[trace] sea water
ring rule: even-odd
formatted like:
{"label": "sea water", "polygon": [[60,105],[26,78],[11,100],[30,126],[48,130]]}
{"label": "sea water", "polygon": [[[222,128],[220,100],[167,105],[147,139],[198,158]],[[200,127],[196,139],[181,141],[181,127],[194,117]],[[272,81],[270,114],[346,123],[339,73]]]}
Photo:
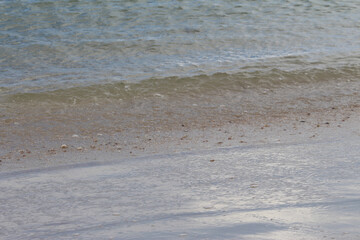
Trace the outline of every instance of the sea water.
{"label": "sea water", "polygon": [[[46,157],[64,144],[78,146],[93,138],[94,142],[80,145],[86,149],[102,149],[112,142],[122,149],[131,142],[150,141],[153,133],[165,137],[181,135],[177,138],[183,140],[183,131],[220,127],[230,123],[259,124],[259,120],[267,127],[274,120],[288,122],[287,117],[295,113],[302,119],[321,111],[326,118],[313,123],[316,126],[322,121],[330,121],[327,117],[332,110],[360,106],[360,1],[307,0],[309,1],[264,0],[162,1],[162,0],[0,0],[0,156],[14,156],[14,152],[28,152],[22,148]],[[104,142],[96,142],[101,134]]]}
{"label": "sea water", "polygon": [[336,1],[324,0],[293,1],[281,0],[256,1],[252,0],[238,1],[231,0],[197,1],[93,0],[59,0],[55,1],[21,0],[0,0],[0,96],[5,97],[16,95],[61,92],[60,97],[85,94],[86,96],[115,95],[123,99],[127,89],[136,87],[137,91],[132,93],[140,95],[145,92],[156,93],[161,89],[165,92],[188,85],[187,92],[196,89],[205,94],[210,88],[238,90],[248,87],[278,88],[290,84],[301,84],[322,81],[357,81],[360,75],[359,69],[360,61],[360,2],[353,0]]}

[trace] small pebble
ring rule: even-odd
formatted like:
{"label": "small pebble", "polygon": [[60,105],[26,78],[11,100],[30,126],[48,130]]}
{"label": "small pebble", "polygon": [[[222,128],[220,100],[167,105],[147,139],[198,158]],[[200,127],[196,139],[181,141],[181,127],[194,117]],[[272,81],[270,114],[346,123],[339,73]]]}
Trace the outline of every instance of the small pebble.
{"label": "small pebble", "polygon": [[61,147],[63,149],[65,149],[69,147],[65,144],[62,144]]}
{"label": "small pebble", "polygon": [[187,138],[189,136],[186,135],[182,137],[181,136],[180,140],[183,140]]}
{"label": "small pebble", "polygon": [[72,137],[75,138],[79,138],[79,135],[75,134],[73,134]]}
{"label": "small pebble", "polygon": [[82,149],[83,151],[83,147],[77,147],[77,150],[81,151]]}

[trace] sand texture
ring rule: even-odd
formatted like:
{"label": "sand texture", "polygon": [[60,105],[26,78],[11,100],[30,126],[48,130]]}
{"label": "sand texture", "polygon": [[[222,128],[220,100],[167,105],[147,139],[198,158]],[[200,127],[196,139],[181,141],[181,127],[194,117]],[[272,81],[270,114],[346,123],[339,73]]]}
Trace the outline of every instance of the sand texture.
{"label": "sand texture", "polygon": [[332,140],[307,143],[222,148],[204,151],[162,155],[125,159],[104,163],[87,163],[44,169],[5,173],[0,174],[0,213],[0,239],[258,239],[360,239],[359,223],[360,195],[358,170],[360,166],[360,136],[338,136]]}

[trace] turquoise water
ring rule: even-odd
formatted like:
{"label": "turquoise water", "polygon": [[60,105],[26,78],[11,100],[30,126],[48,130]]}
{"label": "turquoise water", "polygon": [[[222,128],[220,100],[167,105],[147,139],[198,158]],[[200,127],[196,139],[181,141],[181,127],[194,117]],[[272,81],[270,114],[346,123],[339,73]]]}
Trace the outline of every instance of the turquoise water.
{"label": "turquoise water", "polygon": [[[335,73],[341,76],[335,81],[345,81],[349,79],[358,79],[359,75],[357,70],[360,64],[360,25],[358,18],[360,11],[360,2],[351,0],[339,1],[314,0],[308,1],[287,1],[283,0],[247,1],[218,0],[210,1],[118,1],[104,0],[100,1],[70,0],[47,1],[23,0],[3,1],[0,4],[0,95],[7,95],[17,93],[35,93],[77,87],[101,86],[122,83],[137,84],[155,79],[164,79],[168,81],[181,78],[191,81],[192,77],[204,76],[204,81],[222,73],[227,74],[228,78],[211,79],[209,83],[225,87],[245,81],[249,85],[265,81],[270,85],[274,84],[271,78],[274,71],[278,73],[276,82],[285,83],[293,81],[306,72],[310,75],[306,82],[323,80]],[[314,77],[321,70],[320,79]],[[144,89],[150,84],[143,84]],[[164,82],[155,80],[160,84]]]}

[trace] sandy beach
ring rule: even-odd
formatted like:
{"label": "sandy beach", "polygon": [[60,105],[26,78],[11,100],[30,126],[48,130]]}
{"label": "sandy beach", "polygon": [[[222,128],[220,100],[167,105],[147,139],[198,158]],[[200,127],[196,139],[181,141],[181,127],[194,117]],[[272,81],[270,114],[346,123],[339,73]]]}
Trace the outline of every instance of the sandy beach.
{"label": "sandy beach", "polygon": [[[215,89],[200,95],[184,90],[183,94],[159,92],[145,97],[134,97],[130,99],[122,99],[107,97],[92,99],[84,97],[80,100],[72,99],[59,100],[56,92],[52,93],[15,95],[0,104],[1,113],[0,120],[0,156],[1,160],[0,171],[12,171],[32,169],[93,161],[105,162],[114,159],[118,159],[214,149],[226,147],[233,147],[315,142],[323,140],[330,140],[337,136],[358,134],[359,104],[359,82],[346,82],[341,84],[334,82],[319,82],[321,83],[272,89],[260,88],[241,92]],[[111,154],[111,158],[102,156]]]}
{"label": "sandy beach", "polygon": [[360,148],[360,30],[358,20],[360,1],[353,0],[339,1],[316,0],[312,1],[240,1],[230,0],[200,1],[67,1],[0,1],[0,240],[21,239],[232,239],[281,240],[296,239],[360,239],[360,180],[359,176]]}
{"label": "sandy beach", "polygon": [[[159,105],[159,115],[145,115],[146,122],[136,116],[131,124],[145,123],[140,126],[123,128],[117,132],[113,130],[121,125],[105,128],[95,124],[79,133],[76,123],[70,124],[63,119],[52,126],[46,124],[46,119],[42,119],[40,128],[36,128],[39,119],[26,122],[32,127],[25,129],[22,116],[29,117],[30,111],[14,120],[4,120],[9,128],[1,134],[16,134],[14,142],[21,145],[6,144],[3,137],[1,145],[7,147],[1,159],[0,238],[6,239],[178,239],[360,239],[359,222],[359,178],[358,174],[360,141],[359,109],[354,96],[352,104],[342,105],[335,101],[328,103],[330,107],[318,108],[301,107],[285,111],[279,106],[278,111],[248,112],[238,116],[226,105],[193,112],[199,105],[191,105],[191,109],[180,118],[173,113],[166,115],[166,105]],[[76,117],[69,108],[64,116]],[[52,135],[43,130],[45,125],[53,130]],[[99,109],[97,117],[106,116]],[[25,142],[28,136],[32,141]]]}
{"label": "sandy beach", "polygon": [[[225,131],[234,131],[235,126],[223,126],[221,135],[211,131],[212,136],[201,136],[212,144],[218,144],[207,149],[172,152],[171,143],[165,153],[138,157],[119,157],[118,153],[110,151],[85,152],[73,154],[72,164],[64,160],[69,155],[61,155],[57,159],[65,158],[60,164],[22,171],[15,165],[9,164],[7,168],[15,167],[16,171],[4,170],[0,174],[0,189],[2,193],[0,199],[0,238],[6,239],[197,239],[360,239],[359,223],[359,169],[360,129],[358,123],[358,112],[353,109],[339,119],[334,116],[320,126],[310,126],[301,120],[296,126],[296,132],[272,135],[275,126],[285,128],[284,123],[261,127],[252,133],[252,141],[241,147],[236,135],[227,133],[228,141],[220,143]],[[177,145],[177,149],[195,148],[197,132],[186,131],[188,144]]]}

